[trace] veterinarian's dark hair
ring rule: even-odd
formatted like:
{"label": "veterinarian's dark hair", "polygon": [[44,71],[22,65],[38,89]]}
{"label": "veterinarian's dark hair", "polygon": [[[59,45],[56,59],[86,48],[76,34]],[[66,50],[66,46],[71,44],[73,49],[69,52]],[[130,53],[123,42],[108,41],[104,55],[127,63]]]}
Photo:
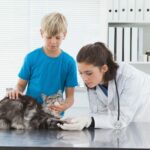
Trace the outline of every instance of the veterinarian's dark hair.
{"label": "veterinarian's dark hair", "polygon": [[104,43],[100,42],[97,42],[93,44],[90,44],[83,46],[80,50],[77,55],[77,59],[76,57],[78,63],[84,63],[91,64],[98,67],[101,67],[106,64],[108,66],[108,70],[105,74],[104,76],[104,80],[107,81],[114,79],[116,77],[116,73],[118,68],[118,64],[114,62],[112,54],[110,50],[106,47]]}

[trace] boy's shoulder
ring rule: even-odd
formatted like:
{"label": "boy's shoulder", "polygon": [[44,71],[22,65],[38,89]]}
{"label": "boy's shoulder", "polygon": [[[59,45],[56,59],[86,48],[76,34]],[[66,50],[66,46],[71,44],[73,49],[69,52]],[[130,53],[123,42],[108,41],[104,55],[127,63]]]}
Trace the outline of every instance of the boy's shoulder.
{"label": "boy's shoulder", "polygon": [[73,57],[68,53],[62,50],[62,54],[64,59],[68,61],[75,61]]}
{"label": "boy's shoulder", "polygon": [[32,57],[40,54],[42,50],[42,47],[35,49],[31,51],[27,54],[27,57]]}

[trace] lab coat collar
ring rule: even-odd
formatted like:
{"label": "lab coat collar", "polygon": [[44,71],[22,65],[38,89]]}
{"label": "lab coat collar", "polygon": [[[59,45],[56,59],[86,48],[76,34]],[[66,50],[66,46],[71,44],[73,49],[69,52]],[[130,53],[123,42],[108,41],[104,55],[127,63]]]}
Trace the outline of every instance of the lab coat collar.
{"label": "lab coat collar", "polygon": [[97,85],[95,91],[98,99],[101,98],[100,100],[106,105],[108,104],[108,98],[103,92],[99,86],[100,85]]}
{"label": "lab coat collar", "polygon": [[108,82],[108,96],[106,96],[100,88],[99,85],[97,85],[95,91],[98,96],[98,99],[100,96],[101,100],[101,102],[102,100],[105,105],[109,105],[109,103],[111,103],[113,99],[113,98],[115,95],[115,87],[116,89],[115,85],[115,81],[113,80],[112,80]]}

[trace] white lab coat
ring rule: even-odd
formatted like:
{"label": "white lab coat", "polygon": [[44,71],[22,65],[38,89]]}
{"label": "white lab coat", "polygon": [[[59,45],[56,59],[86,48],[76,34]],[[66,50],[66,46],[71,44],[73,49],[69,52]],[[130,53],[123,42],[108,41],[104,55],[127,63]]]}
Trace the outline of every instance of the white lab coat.
{"label": "white lab coat", "polygon": [[122,128],[127,126],[130,122],[149,121],[150,121],[150,116],[149,118],[150,110],[150,76],[136,69],[132,66],[124,63],[119,63],[119,67],[117,71],[116,81],[117,83],[119,96],[120,98],[120,119],[118,122],[117,119],[118,111],[117,96],[115,84],[114,80],[109,81],[108,86],[108,97],[105,95],[99,86],[97,86],[95,90],[93,89],[88,89],[89,102],[90,106],[91,114],[94,118],[95,122],[95,128]]}

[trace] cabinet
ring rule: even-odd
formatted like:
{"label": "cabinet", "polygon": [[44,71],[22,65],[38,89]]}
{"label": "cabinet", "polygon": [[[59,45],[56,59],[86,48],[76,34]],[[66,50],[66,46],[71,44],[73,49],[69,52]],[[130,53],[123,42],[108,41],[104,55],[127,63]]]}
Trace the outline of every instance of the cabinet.
{"label": "cabinet", "polygon": [[108,2],[108,21],[111,22],[150,22],[150,0],[107,0]]}
{"label": "cabinet", "polygon": [[[114,55],[114,59],[117,61],[123,61],[128,62],[132,64],[138,64],[134,66],[136,66],[141,63],[143,65],[145,64],[150,64],[150,34],[150,0],[108,0],[108,46]],[[149,65],[149,69],[150,69],[150,65]],[[145,63],[142,62],[147,62]]]}
{"label": "cabinet", "polygon": [[118,61],[135,62],[145,62],[150,61],[149,57],[150,47],[150,23],[108,23],[108,45],[114,56],[114,59]]}

